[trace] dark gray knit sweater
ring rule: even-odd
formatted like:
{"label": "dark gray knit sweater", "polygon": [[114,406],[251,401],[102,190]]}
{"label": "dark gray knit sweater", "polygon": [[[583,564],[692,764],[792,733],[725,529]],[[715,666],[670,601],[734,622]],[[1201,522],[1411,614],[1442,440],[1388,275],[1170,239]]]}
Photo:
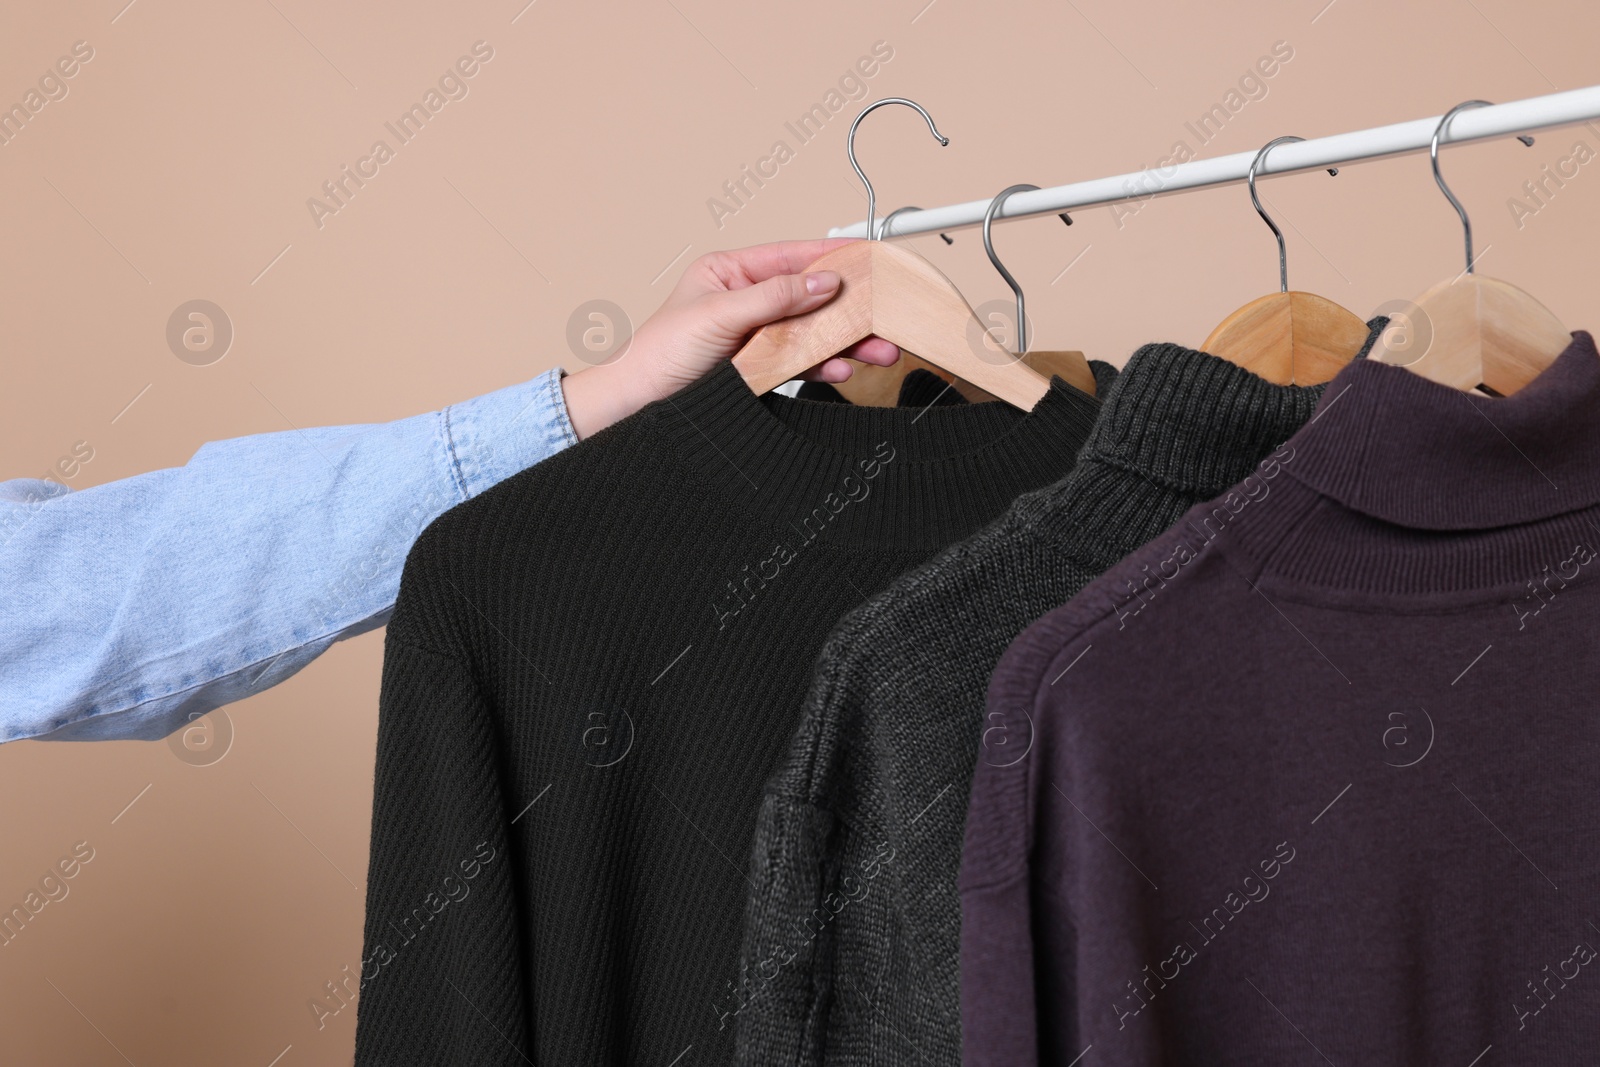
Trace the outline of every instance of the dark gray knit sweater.
{"label": "dark gray knit sweater", "polygon": [[[1218,358],[1177,345],[1156,343],[1139,349],[1103,395],[1102,415],[1068,478],[1020,498],[996,524],[906,576],[843,619],[825,645],[794,743],[767,786],[758,824],[740,967],[736,1046],[740,1064],[960,1064],[958,873],[969,788],[976,759],[1022,758],[1027,741],[983,729],[986,682],[1007,645],[1033,621],[1069,599],[1105,569],[1170,526],[1190,507],[1234,485],[1310,418],[1323,388],[1277,386]],[[1374,320],[1369,349],[1384,320]]]}

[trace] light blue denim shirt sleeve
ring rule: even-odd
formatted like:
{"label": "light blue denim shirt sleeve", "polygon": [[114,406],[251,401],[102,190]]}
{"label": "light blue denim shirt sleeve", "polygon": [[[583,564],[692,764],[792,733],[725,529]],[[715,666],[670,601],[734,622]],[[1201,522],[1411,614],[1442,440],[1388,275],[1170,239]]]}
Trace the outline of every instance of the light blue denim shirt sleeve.
{"label": "light blue denim shirt sleeve", "polygon": [[62,740],[160,739],[203,713],[269,688],[297,672],[334,642],[379,627],[392,613],[405,557],[421,529],[443,511],[576,442],[556,368],[532,380],[431,413],[392,422],[270,433],[204,444],[187,464],[74,492],[48,480],[0,481],[0,741],[27,738]]}

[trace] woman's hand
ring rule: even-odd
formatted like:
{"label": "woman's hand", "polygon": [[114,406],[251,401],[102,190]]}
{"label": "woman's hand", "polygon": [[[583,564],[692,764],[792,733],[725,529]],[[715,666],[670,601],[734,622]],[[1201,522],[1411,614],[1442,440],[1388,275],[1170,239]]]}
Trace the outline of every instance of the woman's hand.
{"label": "woman's hand", "polygon": [[[848,242],[848,237],[768,244],[704,255],[691,264],[660,308],[638,328],[627,348],[611,361],[563,377],[563,389],[571,423],[581,439],[696,380],[737,352],[759,326],[820,307],[838,292],[840,276],[829,269],[805,274],[803,269],[821,255]],[[845,382],[852,374],[851,359],[886,366],[900,358],[897,345],[871,336],[809,371],[804,377],[827,382]]]}

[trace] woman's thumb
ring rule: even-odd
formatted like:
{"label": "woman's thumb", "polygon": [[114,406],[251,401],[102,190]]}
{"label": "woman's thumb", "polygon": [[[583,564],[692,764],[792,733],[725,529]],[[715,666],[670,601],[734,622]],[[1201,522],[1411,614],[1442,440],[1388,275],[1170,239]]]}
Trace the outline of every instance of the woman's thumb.
{"label": "woman's thumb", "polygon": [[778,275],[750,286],[717,295],[715,316],[721,326],[738,336],[777,320],[810,311],[831,299],[839,291],[840,277],[837,271],[822,270],[803,274]]}

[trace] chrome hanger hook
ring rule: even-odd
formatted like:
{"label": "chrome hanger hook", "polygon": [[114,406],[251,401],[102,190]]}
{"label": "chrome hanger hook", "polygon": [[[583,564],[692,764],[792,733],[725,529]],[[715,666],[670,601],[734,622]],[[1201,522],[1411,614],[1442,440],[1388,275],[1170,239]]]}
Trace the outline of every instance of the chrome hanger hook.
{"label": "chrome hanger hook", "polygon": [[891,235],[892,222],[898,216],[904,213],[924,210],[919,207],[913,206],[904,206],[886,215],[879,225],[878,230],[881,240]]}
{"label": "chrome hanger hook", "polygon": [[[904,213],[925,210],[916,206],[905,206],[892,212],[883,219],[878,228],[881,240],[892,235],[890,231],[892,220]],[[953,239],[941,231],[938,236],[948,245],[953,245]]]}
{"label": "chrome hanger hook", "polygon": [[[1304,141],[1303,137],[1288,135],[1273,139],[1261,148],[1253,160],[1247,172],[1247,182],[1251,199],[1256,211],[1267,224],[1275,236],[1278,246],[1280,266],[1280,292],[1288,293],[1285,239],[1280,229],[1264,209],[1256,190],[1256,171],[1272,148],[1283,144]],[[1330,175],[1337,175],[1338,171],[1334,166],[1326,169]]]}
{"label": "chrome hanger hook", "polygon": [[857,161],[854,145],[857,128],[866,115],[878,108],[890,104],[902,104],[913,108],[923,116],[931,132],[942,146],[947,146],[950,140],[939,132],[931,116],[924,107],[906,98],[893,97],[880,100],[869,105],[860,112],[851,125],[847,139],[847,152],[851,166],[866,188],[868,200],[868,240],[881,240],[881,227],[875,226],[875,190]]}
{"label": "chrome hanger hook", "polygon": [[991,263],[1014,293],[1016,303],[1017,355],[1024,355],[1027,351],[1027,325],[1025,315],[1025,302],[1023,290],[995,253],[991,237],[991,229],[993,217],[1008,197],[1016,192],[1039,190],[1039,186],[1028,184],[1016,184],[1008,187],[997,194],[991,201],[984,215],[982,234],[985,251]]}
{"label": "chrome hanger hook", "polygon": [[[1475,270],[1471,224],[1466,210],[1444,181],[1439,164],[1439,149],[1441,138],[1453,118],[1461,111],[1478,107],[1493,106],[1490,102],[1482,100],[1470,100],[1457,105],[1444,114],[1435,129],[1430,145],[1430,157],[1433,176],[1440,189],[1457,212],[1463,226],[1465,243],[1466,265],[1465,273],[1473,274]],[[1517,136],[1518,140],[1530,147],[1534,144],[1534,139],[1526,134]]]}

